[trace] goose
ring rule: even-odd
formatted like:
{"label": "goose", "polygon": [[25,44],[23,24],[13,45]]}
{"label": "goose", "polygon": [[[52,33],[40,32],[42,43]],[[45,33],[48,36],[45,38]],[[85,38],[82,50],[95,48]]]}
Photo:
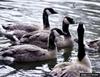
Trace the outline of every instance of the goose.
{"label": "goose", "polygon": [[85,39],[83,39],[84,35],[84,31],[83,24],[84,23],[80,22],[77,30],[78,34],[78,52],[77,59],[73,62],[66,62],[55,65],[55,66],[50,73],[51,76],[54,77],[80,77],[80,73],[92,73],[91,63],[89,58],[87,54],[86,56],[83,40]]}
{"label": "goose", "polygon": [[94,49],[94,51],[100,51],[100,38],[94,40],[92,40],[88,42],[87,43],[87,44],[89,47]]}
{"label": "goose", "polygon": [[[22,38],[21,37],[20,41],[23,45],[23,43],[33,44],[46,49],[47,47],[47,39],[49,35],[50,30],[42,30],[40,31],[41,30],[33,32],[23,35]],[[71,38],[71,37],[68,27],[69,29],[69,24],[74,24],[74,21],[71,17],[65,16],[63,20],[62,29],[65,34],[66,32],[66,35],[62,35],[63,37],[63,38],[60,36],[56,37],[57,48],[60,49],[62,49],[68,47],[72,47],[73,45]]]}
{"label": "goose", "polygon": [[2,50],[2,52],[3,52],[1,56],[2,56],[3,61],[6,63],[7,61],[7,64],[12,64],[14,62],[28,62],[37,61],[41,61],[45,60],[52,59],[56,58],[57,48],[55,41],[56,34],[58,33],[59,35],[59,33],[63,35],[63,34],[65,34],[60,31],[55,29],[52,29],[49,35],[48,42],[48,48],[46,49],[44,49],[35,45],[27,44],[17,45],[8,47],[8,48]]}
{"label": "goose", "polygon": [[[2,35],[8,39],[12,40],[10,41],[12,45],[19,44],[20,44],[20,43],[19,39],[22,38],[20,37],[27,33],[26,31],[22,30],[18,30],[10,31],[6,31],[5,28],[4,30],[0,24],[0,31],[1,35]],[[16,38],[16,36],[17,36],[17,37]]]}
{"label": "goose", "polygon": [[[6,37],[12,41],[14,42],[18,41],[24,34],[38,30],[42,29],[41,28],[40,26],[36,25],[30,25],[22,23],[23,24],[20,23],[18,24],[11,24],[5,25],[1,25],[2,28],[0,32],[4,35],[6,36],[4,37]],[[43,29],[48,30],[50,29],[49,21],[48,20],[48,16],[52,14],[57,14],[57,13],[54,9],[50,8],[45,8],[43,12]],[[15,35],[18,40],[16,40],[14,41]],[[10,38],[9,36],[10,34]],[[2,29],[3,29],[3,30],[2,31]],[[4,30],[5,30],[5,31],[4,32]]]}
{"label": "goose", "polygon": [[[22,23],[18,23],[16,24],[12,24],[2,25],[2,27],[6,30],[23,30],[29,32],[35,31],[40,29],[40,26],[34,24],[32,25],[33,24],[29,25],[31,24]],[[45,8],[43,12],[43,25],[44,29],[49,29],[50,28],[49,19],[48,21],[48,16],[52,14],[57,14],[57,12],[52,8]]]}

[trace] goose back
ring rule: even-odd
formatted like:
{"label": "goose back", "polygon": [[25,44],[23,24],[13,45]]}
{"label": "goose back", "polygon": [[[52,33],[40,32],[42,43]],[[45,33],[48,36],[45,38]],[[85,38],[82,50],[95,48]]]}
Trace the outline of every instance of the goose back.
{"label": "goose back", "polygon": [[4,61],[10,60],[8,61],[12,63],[10,59],[14,58],[13,59],[14,61],[19,62],[27,62],[36,61],[40,61],[49,59],[53,59],[56,58],[57,48],[55,42],[55,33],[52,31],[51,30],[48,40],[48,48],[46,49],[44,49],[35,45],[25,44],[12,46],[7,48],[8,49],[4,49],[2,55]]}
{"label": "goose back", "polygon": [[[2,28],[5,30],[10,32],[11,31],[12,32],[13,30],[12,38],[14,34],[15,37],[16,35],[16,38],[20,40],[20,36],[21,37],[25,34],[29,32],[33,32],[39,30],[44,30],[42,29],[47,30],[51,29],[50,28],[49,21],[49,17],[48,19],[49,15],[53,14],[57,14],[57,13],[54,9],[50,8],[45,8],[43,12],[43,28],[40,24],[40,27],[39,25],[24,23],[20,23],[14,24],[16,23],[12,24],[2,25]],[[8,33],[3,34],[5,33],[2,34],[7,35]],[[11,39],[10,39],[11,41],[13,40]],[[5,35],[5,37],[6,37],[6,36]],[[13,37],[13,39],[14,39],[14,38]],[[15,42],[16,42],[16,41],[15,40]]]}
{"label": "goose back", "polygon": [[12,23],[14,24],[10,24],[2,25],[2,27],[6,30],[12,31],[13,30],[23,30],[29,32],[35,31],[40,29],[40,27],[38,25],[25,23],[16,23],[18,24]]}
{"label": "goose back", "polygon": [[[21,41],[21,43],[28,43],[28,44],[34,44],[41,47],[40,47],[47,48],[47,38],[48,38],[48,35],[50,31],[49,30],[40,30],[40,31],[31,32],[32,32],[24,35],[24,34],[20,41]],[[60,36],[56,36],[56,43],[57,43],[57,47],[58,47],[58,49],[63,49],[63,48],[70,47],[72,48],[73,47],[73,44],[70,33],[68,29],[69,28],[69,25],[70,23],[73,24],[74,21],[73,22],[72,21],[70,22],[69,20],[66,19],[70,17],[64,17],[63,24],[62,24],[62,28],[68,28],[63,30],[63,32],[65,32],[66,34],[63,35],[60,35]],[[64,22],[65,19],[67,20],[67,22]],[[71,19],[71,18],[70,18]],[[66,26],[66,27],[65,26]],[[67,30],[67,31],[66,30]],[[66,32],[65,31],[66,31]]]}

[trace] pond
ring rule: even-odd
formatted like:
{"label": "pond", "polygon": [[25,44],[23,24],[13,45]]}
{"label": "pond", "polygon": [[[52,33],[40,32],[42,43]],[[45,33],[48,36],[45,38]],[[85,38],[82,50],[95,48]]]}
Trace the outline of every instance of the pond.
{"label": "pond", "polygon": [[[59,14],[57,15],[51,15],[49,18],[50,24],[52,29],[54,27],[61,28],[62,22],[64,16],[69,16],[73,18],[76,22],[84,22],[85,28],[86,26],[85,36],[85,40],[90,40],[98,38],[100,35],[100,15],[100,1],[98,0],[0,0],[0,24],[11,23],[25,22],[26,23],[33,23],[37,25],[42,25],[42,13],[44,8],[47,7],[51,7],[55,9]],[[77,56],[77,52],[74,50],[70,53],[68,53],[63,55],[62,56],[63,52],[59,52],[58,56],[57,54],[57,59],[41,62],[23,63],[17,63],[9,66],[4,64],[1,61],[0,64],[0,77],[41,77],[46,73],[50,71],[50,69],[52,69],[56,63],[59,63],[65,61],[70,61],[76,57]],[[100,53],[96,52],[95,53],[91,52],[88,52],[88,54],[90,58],[92,64],[93,72],[100,72]],[[0,48],[5,47],[5,48],[10,45],[10,44],[9,40],[2,36],[0,38]],[[76,33],[77,25],[71,25],[70,27],[70,31],[73,37],[77,37]]]}

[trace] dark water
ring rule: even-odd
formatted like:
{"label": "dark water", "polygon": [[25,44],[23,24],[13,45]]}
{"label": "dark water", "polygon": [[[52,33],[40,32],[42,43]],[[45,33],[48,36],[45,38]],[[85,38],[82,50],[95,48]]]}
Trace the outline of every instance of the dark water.
{"label": "dark water", "polygon": [[[50,16],[50,23],[52,28],[55,27],[61,28],[61,24],[63,17],[67,15],[68,16],[73,17],[76,22],[80,22],[80,21],[85,23],[86,29],[86,34],[85,38],[86,40],[90,40],[98,38],[100,35],[100,15],[100,1],[98,0],[0,0],[0,24],[9,23],[15,23],[20,22],[33,23],[42,25],[42,12],[45,7],[50,7],[54,8],[58,13],[59,11],[59,15],[54,15]],[[11,66],[9,66],[2,64],[0,66],[0,77],[42,77],[43,74],[44,76],[45,71],[48,72],[49,72],[52,67],[57,63],[62,62],[66,60],[67,61],[75,58],[77,54],[77,51],[76,53],[73,49],[72,54],[68,53],[62,56],[63,53],[61,51],[58,55],[57,59],[55,60],[46,61],[42,62],[24,63],[18,63]],[[93,70],[95,72],[100,72],[100,53],[97,53],[99,52],[93,53],[89,52],[88,54],[89,54],[92,64]],[[9,40],[3,37],[0,37],[0,48],[9,46],[10,45]],[[73,36],[76,37],[77,37],[76,32],[77,26],[75,25],[71,25],[70,28],[70,30]]]}

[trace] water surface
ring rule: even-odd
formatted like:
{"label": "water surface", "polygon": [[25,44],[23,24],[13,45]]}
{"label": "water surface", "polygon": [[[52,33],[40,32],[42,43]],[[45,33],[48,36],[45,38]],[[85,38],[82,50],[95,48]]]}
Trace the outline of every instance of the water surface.
{"label": "water surface", "polygon": [[[55,27],[59,28],[63,27],[61,26],[63,18],[63,17],[67,15],[68,16],[72,17],[77,23],[80,22],[84,22],[86,29],[85,36],[85,40],[90,40],[98,38],[100,35],[100,15],[100,1],[96,0],[0,0],[0,24],[11,23],[16,23],[21,22],[30,23],[40,25],[42,25],[42,13],[44,8],[47,7],[51,7],[55,9],[59,14],[60,15],[52,15],[49,17],[50,21],[51,28]],[[58,56],[56,60],[53,60],[41,62],[23,63],[17,63],[13,65],[9,66],[5,65],[1,63],[0,68],[0,76],[9,77],[41,77],[43,76],[45,72],[49,72],[53,67],[56,63],[60,63],[61,62],[70,60],[75,58],[77,54],[78,53],[73,50],[72,53],[73,54],[69,53],[62,55],[63,54],[62,52],[58,53]],[[90,58],[92,63],[93,71],[96,72],[100,72],[100,53],[97,52],[95,53],[88,52]],[[9,46],[10,44],[9,40],[4,37],[0,37],[0,48]],[[70,30],[71,32],[73,37],[77,37],[76,33],[77,25],[72,25],[70,26]],[[5,70],[3,71],[1,70]],[[5,73],[4,75],[4,71]]]}

